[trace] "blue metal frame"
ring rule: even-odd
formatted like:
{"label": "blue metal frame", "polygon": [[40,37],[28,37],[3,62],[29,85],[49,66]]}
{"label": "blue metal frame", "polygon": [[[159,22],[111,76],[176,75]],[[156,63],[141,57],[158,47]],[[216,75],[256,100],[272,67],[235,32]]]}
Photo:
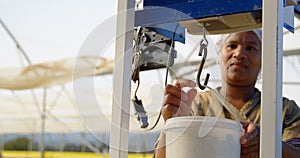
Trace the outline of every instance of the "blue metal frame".
{"label": "blue metal frame", "polygon": [[[172,38],[175,27],[178,23],[178,21],[197,19],[205,18],[215,16],[233,14],[248,12],[261,12],[262,6],[262,0],[218,0],[213,3],[207,3],[207,0],[144,0],[144,9],[136,11],[135,16],[135,26],[139,26],[151,28],[152,30],[157,32],[169,38]],[[176,32],[175,40],[184,43],[185,41],[185,29],[180,26]]]}
{"label": "blue metal frame", "polygon": [[[262,8],[262,0],[218,0],[213,3],[207,3],[207,0],[163,0],[165,1],[159,0],[144,0],[144,10],[137,11],[135,17],[135,26],[143,26],[156,25],[154,24],[173,22],[185,20],[197,19],[211,17],[221,15],[235,14],[239,13],[250,12],[261,12]],[[169,9],[162,9],[167,8]]]}
{"label": "blue metal frame", "polygon": [[[182,42],[180,43],[185,43],[185,28],[181,26],[180,26],[178,22],[171,22],[173,23],[159,24],[158,24],[153,27],[146,27],[156,32],[169,38],[172,39],[174,35],[174,31],[175,32],[175,36],[174,40],[177,41]],[[179,25],[177,29],[176,28],[177,25]]]}
{"label": "blue metal frame", "polygon": [[[135,12],[135,26],[139,26],[148,27],[157,32],[169,38],[172,38],[175,27],[178,21],[198,19],[224,15],[243,13],[248,12],[262,12],[262,0],[218,0],[213,3],[207,3],[207,0],[144,0],[144,9]],[[183,27],[179,26],[179,28],[176,32],[175,40],[184,43],[185,41],[185,32]],[[295,14],[300,14],[300,6],[295,6]],[[292,32],[294,28],[285,24],[284,27]]]}
{"label": "blue metal frame", "polygon": [[189,2],[186,0],[144,0],[144,6],[167,6],[173,4],[177,4]]}

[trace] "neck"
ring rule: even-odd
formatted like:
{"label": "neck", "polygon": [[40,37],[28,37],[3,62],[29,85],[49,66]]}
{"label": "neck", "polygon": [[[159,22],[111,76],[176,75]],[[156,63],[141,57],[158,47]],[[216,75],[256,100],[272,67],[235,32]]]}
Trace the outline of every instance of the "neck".
{"label": "neck", "polygon": [[254,86],[235,86],[227,84],[223,84],[223,85],[220,91],[222,95],[226,98],[226,100],[234,106],[239,109],[241,109],[250,98],[254,95],[255,91],[255,90]]}

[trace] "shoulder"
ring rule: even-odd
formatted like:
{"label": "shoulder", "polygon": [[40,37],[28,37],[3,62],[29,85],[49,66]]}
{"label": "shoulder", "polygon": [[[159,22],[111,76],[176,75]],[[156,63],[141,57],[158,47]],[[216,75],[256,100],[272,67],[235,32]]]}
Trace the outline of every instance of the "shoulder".
{"label": "shoulder", "polygon": [[285,97],[283,97],[283,103],[284,109],[296,110],[298,112],[300,109],[296,102],[293,100],[289,99]]}
{"label": "shoulder", "polygon": [[285,141],[292,138],[300,138],[300,109],[298,105],[297,105],[295,101],[289,99],[284,97],[283,100],[283,109],[282,113],[284,117],[283,120],[283,134],[282,139]]}
{"label": "shoulder", "polygon": [[288,116],[294,115],[298,116],[300,119],[300,109],[299,107],[294,100],[291,100],[285,97],[283,97],[283,113],[286,115],[290,115]]}

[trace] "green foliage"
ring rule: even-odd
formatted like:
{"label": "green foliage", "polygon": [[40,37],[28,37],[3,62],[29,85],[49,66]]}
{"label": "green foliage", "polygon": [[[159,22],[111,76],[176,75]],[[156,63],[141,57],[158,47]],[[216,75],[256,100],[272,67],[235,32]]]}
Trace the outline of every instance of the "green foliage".
{"label": "green foliage", "polygon": [[4,150],[28,150],[31,145],[32,150],[36,150],[38,146],[37,143],[31,141],[31,140],[24,136],[20,137],[19,137],[13,140],[9,141],[4,144]]}

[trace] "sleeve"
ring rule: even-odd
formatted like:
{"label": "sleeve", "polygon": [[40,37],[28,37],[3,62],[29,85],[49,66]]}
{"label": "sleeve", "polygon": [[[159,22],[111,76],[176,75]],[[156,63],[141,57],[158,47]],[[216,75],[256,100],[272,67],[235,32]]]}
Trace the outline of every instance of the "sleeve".
{"label": "sleeve", "polygon": [[286,141],[293,138],[300,138],[300,110],[297,104],[292,100],[291,100],[284,98],[283,103],[284,104],[283,113],[284,118],[283,119],[283,129],[282,140],[285,141]]}
{"label": "sleeve", "polygon": [[295,148],[300,149],[300,138],[293,138],[288,140],[287,139],[286,143],[294,147]]}

